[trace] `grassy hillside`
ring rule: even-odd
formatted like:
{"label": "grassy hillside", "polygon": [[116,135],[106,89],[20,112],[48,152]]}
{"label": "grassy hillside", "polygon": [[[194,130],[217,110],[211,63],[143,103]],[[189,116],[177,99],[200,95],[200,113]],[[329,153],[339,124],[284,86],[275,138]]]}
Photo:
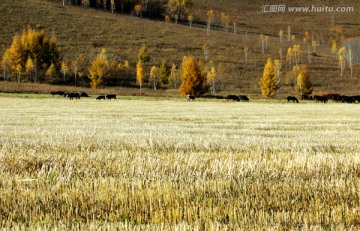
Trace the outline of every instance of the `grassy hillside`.
{"label": "grassy hillside", "polygon": [[[112,56],[120,61],[129,60],[134,69],[137,58],[137,53],[142,43],[147,43],[152,59],[149,65],[159,65],[164,57],[179,66],[184,55],[192,55],[203,59],[203,47],[206,43],[210,50],[210,58],[216,66],[221,64],[225,81],[225,92],[232,92],[249,94],[255,97],[260,97],[258,81],[262,74],[264,63],[268,57],[279,58],[279,52],[280,47],[284,52],[295,43],[302,43],[303,36],[306,31],[317,33],[321,39],[322,43],[317,49],[317,56],[312,56],[312,62],[309,66],[310,77],[315,86],[315,93],[338,92],[345,94],[356,94],[360,84],[358,78],[360,70],[360,64],[354,64],[354,77],[350,79],[350,72],[347,68],[344,76],[340,77],[337,60],[331,56],[328,35],[328,31],[332,22],[343,28],[344,34],[348,37],[358,36],[360,31],[360,23],[359,14],[360,4],[345,0],[341,3],[333,3],[326,1],[299,1],[295,3],[288,3],[287,6],[310,6],[315,5],[354,6],[354,12],[348,13],[261,13],[262,6],[269,4],[265,1],[205,0],[194,1],[193,15],[195,21],[206,21],[206,13],[210,8],[215,10],[216,16],[213,25],[217,27],[207,36],[204,26],[195,26],[191,29],[186,25],[179,25],[118,14],[113,15],[109,12],[66,5],[64,8],[59,1],[31,0],[16,1],[10,0],[2,0],[0,7],[0,20],[1,26],[0,49],[1,56],[10,45],[13,36],[28,26],[45,29],[49,34],[54,33],[58,40],[63,56],[72,57],[82,53],[92,57],[99,52],[102,48],[106,48]],[[222,10],[231,16],[231,24],[236,21],[237,29],[235,34],[231,32],[227,33],[221,28],[221,21],[219,15]],[[290,24],[297,41],[280,43],[278,35],[280,29],[286,30]],[[269,35],[269,48],[263,56],[261,52],[260,34]],[[293,94],[293,88],[284,85],[280,91],[280,97],[289,94]],[[249,64],[244,64],[244,49],[247,45],[249,49]],[[301,63],[307,63],[307,55],[305,51],[301,56]],[[284,4],[279,1],[273,1],[271,5]],[[283,68],[283,77],[288,70]]]}

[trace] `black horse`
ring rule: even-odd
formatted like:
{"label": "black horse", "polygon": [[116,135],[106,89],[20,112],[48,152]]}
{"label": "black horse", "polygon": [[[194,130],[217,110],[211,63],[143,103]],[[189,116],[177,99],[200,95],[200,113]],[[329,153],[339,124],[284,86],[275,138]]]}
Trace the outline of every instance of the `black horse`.
{"label": "black horse", "polygon": [[225,98],[228,100],[231,100],[239,102],[240,100],[238,96],[234,95],[229,95]]}
{"label": "black horse", "polygon": [[288,96],[287,99],[288,102],[293,102],[296,103],[294,102],[299,103],[298,99],[294,96]]}

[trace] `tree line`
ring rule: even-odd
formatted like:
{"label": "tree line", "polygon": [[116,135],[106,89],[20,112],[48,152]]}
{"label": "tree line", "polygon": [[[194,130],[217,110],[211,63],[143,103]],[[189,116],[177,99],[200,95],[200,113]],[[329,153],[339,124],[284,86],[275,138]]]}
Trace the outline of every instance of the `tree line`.
{"label": "tree line", "polygon": [[130,14],[135,15],[140,17],[155,18],[164,18],[166,14],[174,17],[172,18],[186,17],[190,11],[193,5],[193,0],[62,0],[63,5],[68,4],[81,6],[104,10],[114,13]]}
{"label": "tree line", "polygon": [[144,85],[155,90],[161,88],[180,88],[181,94],[189,94],[198,95],[205,92],[215,80],[216,76],[214,68],[206,66],[203,62],[196,60],[192,57],[185,57],[180,68],[164,60],[158,65],[154,65],[149,69],[147,64],[151,59],[146,43],[141,45],[138,54],[138,61],[136,67],[136,75],[132,72],[135,68],[126,60],[120,62],[115,59],[110,58],[106,49],[102,49],[96,57],[92,59],[82,54],[76,57],[62,57],[54,34],[49,37],[44,30],[38,31],[28,27],[19,34],[15,35],[9,49],[4,52],[1,61],[1,67],[3,71],[3,81],[31,82],[36,83],[61,84],[90,87],[95,89],[99,88],[116,86],[133,87],[137,86],[141,89]]}

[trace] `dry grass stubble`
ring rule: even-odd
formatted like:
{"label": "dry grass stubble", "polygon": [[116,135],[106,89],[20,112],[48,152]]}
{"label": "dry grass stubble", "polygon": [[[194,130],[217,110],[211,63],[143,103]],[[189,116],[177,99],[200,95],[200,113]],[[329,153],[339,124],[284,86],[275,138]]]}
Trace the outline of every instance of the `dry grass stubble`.
{"label": "dry grass stubble", "polygon": [[105,227],[131,229],[216,229],[298,228],[310,229],[321,228],[352,228],[360,226],[360,179],[359,136],[360,131],[358,105],[332,104],[322,105],[316,104],[240,103],[231,103],[223,101],[209,101],[185,102],[177,99],[123,100],[99,102],[91,98],[72,102],[56,97],[24,98],[7,96],[0,99],[0,167],[2,171],[0,177],[0,219],[2,228],[22,228],[96,229]]}

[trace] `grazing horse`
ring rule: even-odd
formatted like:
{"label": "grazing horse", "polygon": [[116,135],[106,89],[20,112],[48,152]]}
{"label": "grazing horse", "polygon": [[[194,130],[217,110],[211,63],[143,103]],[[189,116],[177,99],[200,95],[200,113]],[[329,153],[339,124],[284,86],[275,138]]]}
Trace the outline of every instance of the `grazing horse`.
{"label": "grazing horse", "polygon": [[301,94],[301,100],[311,100],[314,98],[310,95],[303,94],[302,96]]}
{"label": "grazing horse", "polygon": [[289,103],[290,101],[296,103],[294,102],[299,103],[298,99],[294,96],[289,96],[288,95],[287,100]]}
{"label": "grazing horse", "polygon": [[341,102],[346,103],[354,103],[355,102],[353,97],[351,96],[341,96]]}
{"label": "grazing horse", "polygon": [[75,98],[76,99],[80,99],[80,94],[76,92],[71,93],[65,92],[64,95],[65,98],[70,98],[68,99],[73,100]]}
{"label": "grazing horse", "polygon": [[314,97],[315,101],[318,102],[327,103],[328,99],[326,97],[317,95],[315,96]]}
{"label": "grazing horse", "polygon": [[63,95],[66,93],[62,91],[52,91],[48,93],[54,95],[52,96],[57,95]]}
{"label": "grazing horse", "polygon": [[239,102],[240,100],[238,96],[234,95],[229,95],[225,98],[228,100],[231,100]]}
{"label": "grazing horse", "polygon": [[96,100],[105,100],[105,95],[101,95],[97,97]]}
{"label": "grazing horse", "polygon": [[240,101],[249,101],[249,98],[245,95],[240,95],[239,98]]}
{"label": "grazing horse", "polygon": [[193,95],[187,95],[187,100],[190,101],[191,99],[191,101],[195,100],[196,97]]}
{"label": "grazing horse", "polygon": [[354,102],[360,103],[360,95],[355,95],[357,96],[352,96],[354,103],[356,103]]}
{"label": "grazing horse", "polygon": [[82,97],[89,97],[89,96],[86,92],[82,91],[78,91],[78,92],[81,98]]}
{"label": "grazing horse", "polygon": [[109,95],[105,95],[105,98],[109,100],[114,99],[115,100],[116,99],[116,95],[114,94],[107,94]]}

